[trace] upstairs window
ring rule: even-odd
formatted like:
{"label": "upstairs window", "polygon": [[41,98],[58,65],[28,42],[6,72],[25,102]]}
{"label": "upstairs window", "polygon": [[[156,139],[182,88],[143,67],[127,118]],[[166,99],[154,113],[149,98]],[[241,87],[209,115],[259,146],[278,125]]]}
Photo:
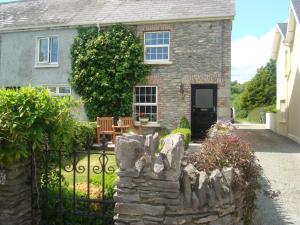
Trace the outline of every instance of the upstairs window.
{"label": "upstairs window", "polygon": [[145,115],[149,118],[149,122],[157,122],[157,87],[155,86],[136,86],[135,91],[135,101],[134,106],[135,116],[135,120],[138,121],[141,114]]}
{"label": "upstairs window", "polygon": [[38,38],[38,55],[37,60],[39,64],[58,64],[58,38],[56,37],[40,37],[42,38]]}
{"label": "upstairs window", "polygon": [[146,62],[169,61],[170,36],[170,32],[168,31],[159,31],[157,32],[145,32],[144,35],[144,50],[145,54],[144,59]]}

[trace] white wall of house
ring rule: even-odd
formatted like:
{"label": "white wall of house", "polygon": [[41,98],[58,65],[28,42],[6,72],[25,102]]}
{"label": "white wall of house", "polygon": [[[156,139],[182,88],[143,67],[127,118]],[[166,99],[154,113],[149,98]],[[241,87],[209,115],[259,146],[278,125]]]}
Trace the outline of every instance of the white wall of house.
{"label": "white wall of house", "polygon": [[300,27],[298,23],[296,23],[294,40],[291,46],[291,69],[290,74],[287,78],[287,99],[288,105],[287,103],[288,121],[288,136],[298,142],[300,142],[300,86],[300,70],[299,72],[300,66]]}
{"label": "white wall of house", "polygon": [[[281,42],[276,45],[278,49],[277,62],[277,108],[278,112],[276,115],[276,124],[274,130],[278,133],[282,135],[287,136],[296,141],[300,143],[300,70],[300,25],[297,21],[295,15],[291,14],[290,15],[288,27],[288,33],[285,39],[282,35],[280,40],[274,40]],[[276,52],[276,49],[273,49],[273,52]]]}

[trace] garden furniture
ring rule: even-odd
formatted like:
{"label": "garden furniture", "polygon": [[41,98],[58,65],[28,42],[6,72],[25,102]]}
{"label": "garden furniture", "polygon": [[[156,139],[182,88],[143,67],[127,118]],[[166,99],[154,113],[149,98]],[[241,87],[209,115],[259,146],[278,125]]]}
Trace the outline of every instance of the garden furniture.
{"label": "garden furniture", "polygon": [[96,135],[97,143],[100,144],[100,139],[101,135],[110,135],[111,137],[112,142],[114,143],[115,136],[114,127],[113,129],[114,122],[114,118],[112,117],[97,117],[97,130]]}

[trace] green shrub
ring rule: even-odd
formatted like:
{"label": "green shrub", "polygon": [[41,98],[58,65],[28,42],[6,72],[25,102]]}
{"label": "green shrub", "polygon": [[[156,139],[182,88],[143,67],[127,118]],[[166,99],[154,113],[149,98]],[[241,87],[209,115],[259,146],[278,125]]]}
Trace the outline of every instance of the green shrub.
{"label": "green shrub", "polygon": [[74,128],[73,143],[73,148],[80,150],[82,150],[86,148],[86,147],[90,147],[94,143],[96,135],[96,123],[80,121],[76,121],[75,124]]}
{"label": "green shrub", "polygon": [[264,107],[260,107],[256,108],[250,111],[248,114],[247,120],[250,122],[257,123],[265,123],[265,114]]}
{"label": "green shrub", "polygon": [[188,119],[186,117],[182,117],[178,126],[178,128],[184,128],[191,129]]}
{"label": "green shrub", "polygon": [[269,106],[265,106],[264,108],[264,112],[269,113],[276,113],[277,112],[276,105],[271,105]]}
{"label": "green shrub", "polygon": [[171,130],[171,134],[182,134],[184,138],[184,146],[185,150],[187,150],[189,146],[189,144],[191,141],[191,130],[186,128],[178,128],[176,129],[172,131]]}
{"label": "green shrub", "polygon": [[46,136],[50,139],[50,144],[54,149],[58,149],[65,145],[70,146],[72,142],[73,129],[74,121],[70,114],[70,108],[76,105],[73,99],[67,98],[55,98],[50,96],[48,90],[28,87],[24,87],[19,90],[8,90],[0,89],[0,164],[9,164],[29,156],[31,150],[36,151],[42,149],[44,145]]}

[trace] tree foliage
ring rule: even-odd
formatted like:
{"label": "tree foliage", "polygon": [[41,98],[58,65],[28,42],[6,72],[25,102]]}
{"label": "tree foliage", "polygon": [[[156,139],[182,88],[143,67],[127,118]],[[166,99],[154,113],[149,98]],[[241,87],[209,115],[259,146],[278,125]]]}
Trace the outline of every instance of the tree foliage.
{"label": "tree foliage", "polygon": [[150,67],[144,64],[144,57],[143,48],[139,39],[131,29],[120,24],[117,24],[99,32],[96,28],[80,29],[78,35],[75,39],[71,50],[72,56],[72,66],[71,83],[75,91],[80,95],[84,102],[87,114],[90,120],[94,120],[98,116],[124,116],[132,114],[132,108],[133,90],[134,86],[143,81],[150,71]]}
{"label": "tree foliage", "polygon": [[70,113],[70,108],[75,105],[75,102],[67,98],[52,98],[47,90],[40,89],[36,89],[29,87],[18,90],[8,90],[0,89],[0,166],[2,164],[6,165],[24,158],[28,157],[31,151],[41,150],[45,143],[46,135],[50,139],[52,148],[58,148],[64,145],[72,146],[72,141],[73,127],[74,121]]}
{"label": "tree foliage", "polygon": [[242,84],[238,84],[237,82],[232,82],[231,87],[232,94],[231,99],[233,105],[236,111],[236,117],[243,118],[247,117],[249,112],[256,108],[261,107],[270,106],[276,104],[276,61],[270,60],[265,66],[258,69],[256,74],[251,80],[246,83]]}

